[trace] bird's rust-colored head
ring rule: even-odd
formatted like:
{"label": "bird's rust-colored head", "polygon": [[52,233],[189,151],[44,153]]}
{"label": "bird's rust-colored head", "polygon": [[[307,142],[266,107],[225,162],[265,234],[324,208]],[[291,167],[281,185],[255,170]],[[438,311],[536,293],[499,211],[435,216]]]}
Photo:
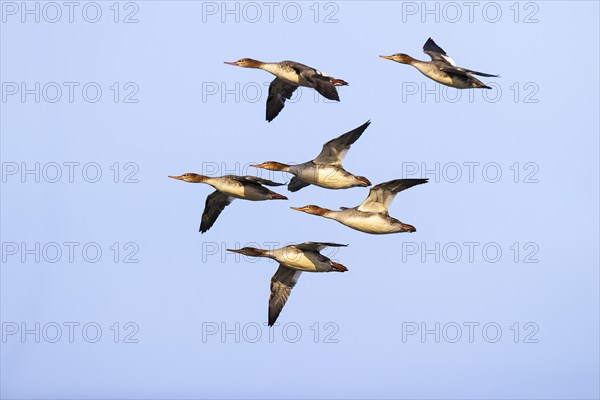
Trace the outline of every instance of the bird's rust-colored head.
{"label": "bird's rust-colored head", "polygon": [[259,61],[249,58],[242,58],[237,61],[233,62],[224,62],[225,64],[242,67],[247,68],[259,68],[263,63]]}
{"label": "bird's rust-colored head", "polygon": [[397,53],[389,56],[380,55],[379,57],[382,58],[405,64],[411,64],[415,59],[412,57],[406,54],[401,53]]}
{"label": "bird's rust-colored head", "polygon": [[257,257],[264,257],[266,252],[266,250],[252,247],[244,247],[240,249],[227,249],[227,252],[228,251],[248,256]]}
{"label": "bird's rust-colored head", "polygon": [[260,168],[269,170],[280,171],[286,171],[289,169],[289,165],[273,161],[269,161],[259,164],[255,164],[249,165],[256,168]]}
{"label": "bird's rust-colored head", "polygon": [[291,209],[307,213],[309,214],[322,216],[329,212],[330,210],[314,205],[305,205],[307,206],[299,207],[290,207]]}
{"label": "bird's rust-colored head", "polygon": [[170,178],[192,183],[200,183],[204,182],[209,178],[206,176],[194,173],[185,173],[185,174],[178,176],[167,176]]}

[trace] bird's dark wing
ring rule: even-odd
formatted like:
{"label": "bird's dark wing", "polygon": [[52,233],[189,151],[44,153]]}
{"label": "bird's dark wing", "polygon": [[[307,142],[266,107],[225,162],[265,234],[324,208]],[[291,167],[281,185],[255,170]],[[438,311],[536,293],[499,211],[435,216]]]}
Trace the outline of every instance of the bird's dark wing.
{"label": "bird's dark wing", "polygon": [[429,179],[397,179],[376,185],[371,188],[368,196],[364,202],[356,208],[357,210],[367,212],[374,212],[376,213],[387,212],[390,205],[397,193],[416,185],[426,183]]}
{"label": "bird's dark wing", "polygon": [[499,75],[497,75],[485,73],[480,72],[464,68],[457,68],[464,71],[467,73],[485,77],[499,77]]}
{"label": "bird's dark wing", "polygon": [[306,242],[302,243],[293,245],[295,247],[300,250],[308,251],[319,252],[325,248],[328,247],[345,247],[349,245],[345,244],[342,244],[327,242]]}
{"label": "bird's dark wing", "polygon": [[312,80],[315,86],[314,87],[316,91],[326,98],[330,100],[340,101],[339,95],[335,86],[331,81],[329,77],[325,77],[321,75],[316,75]]}
{"label": "bird's dark wing", "polygon": [[269,87],[269,93],[266,105],[266,118],[268,122],[272,121],[280,112],[284,107],[286,99],[290,99],[293,93],[297,88],[297,86],[291,85],[276,77],[271,83]]}
{"label": "bird's dark wing", "polygon": [[432,61],[440,61],[445,64],[452,66],[456,66],[456,65],[453,59],[447,55],[445,51],[440,47],[430,38],[429,38],[423,47],[423,52],[431,57]]}
{"label": "bird's dark wing", "polygon": [[234,198],[227,195],[217,190],[216,190],[207,197],[204,210],[202,216],[201,223],[199,231],[203,233],[210,229],[218,217],[225,207],[229,205],[234,199]]}
{"label": "bird's dark wing", "polygon": [[487,77],[498,77],[499,75],[488,74],[460,67],[458,67],[450,65],[438,65],[438,68],[443,71],[450,74],[456,74],[468,76],[472,74],[475,75]]}
{"label": "bird's dark wing", "polygon": [[270,186],[281,186],[286,184],[284,183],[280,183],[254,176],[239,176],[241,177],[237,177],[239,181],[244,182],[256,183],[258,184]]}
{"label": "bird's dark wing", "polygon": [[459,74],[466,75],[472,74],[487,77],[498,77],[498,75],[489,74],[476,71],[456,66],[456,64],[452,58],[448,56],[444,50],[440,47],[430,38],[429,38],[423,47],[423,51],[431,57],[432,61],[438,61],[443,64],[438,63],[438,67],[443,71],[449,73]]}
{"label": "bird's dark wing", "polygon": [[319,164],[341,165],[341,164],[351,145],[359,138],[369,125],[371,121],[368,121],[357,128],[342,135],[324,144],[322,150],[318,156],[314,159],[314,163]]}
{"label": "bird's dark wing", "polygon": [[311,185],[297,177],[293,177],[290,181],[288,185],[288,190],[292,192],[295,192],[309,185]]}
{"label": "bird's dark wing", "polygon": [[314,89],[327,99],[331,100],[340,101],[339,96],[336,88],[333,82],[331,77],[313,68],[309,67],[306,67],[296,71],[310,84],[311,84]]}
{"label": "bird's dark wing", "polygon": [[301,271],[291,269],[281,264],[271,280],[268,319],[268,325],[271,326],[275,323],[282,309],[286,303],[292,290],[296,284],[301,274]]}

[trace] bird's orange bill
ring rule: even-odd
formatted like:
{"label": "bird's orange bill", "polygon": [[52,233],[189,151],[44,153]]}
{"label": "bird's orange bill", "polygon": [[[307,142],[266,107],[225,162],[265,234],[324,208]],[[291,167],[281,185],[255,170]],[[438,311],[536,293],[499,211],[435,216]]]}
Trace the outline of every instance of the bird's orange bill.
{"label": "bird's orange bill", "polygon": [[180,180],[184,180],[182,176],[167,176],[170,178]]}
{"label": "bird's orange bill", "polygon": [[238,66],[238,63],[236,62],[224,62],[224,63],[229,65]]}
{"label": "bird's orange bill", "polygon": [[393,58],[394,57],[390,56],[379,55],[380,58],[388,59],[389,60],[393,60]]}

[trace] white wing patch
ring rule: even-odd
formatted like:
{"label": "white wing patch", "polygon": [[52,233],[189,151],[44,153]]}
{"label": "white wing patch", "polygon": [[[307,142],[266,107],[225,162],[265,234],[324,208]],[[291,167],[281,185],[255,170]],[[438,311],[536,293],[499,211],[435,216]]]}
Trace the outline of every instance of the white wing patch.
{"label": "white wing patch", "polygon": [[317,70],[315,70],[317,73],[318,74],[325,77],[331,77],[331,76],[324,72]]}
{"label": "white wing patch", "polygon": [[454,60],[450,57],[446,55],[440,54],[440,56],[444,58],[449,64],[456,67],[456,64]]}

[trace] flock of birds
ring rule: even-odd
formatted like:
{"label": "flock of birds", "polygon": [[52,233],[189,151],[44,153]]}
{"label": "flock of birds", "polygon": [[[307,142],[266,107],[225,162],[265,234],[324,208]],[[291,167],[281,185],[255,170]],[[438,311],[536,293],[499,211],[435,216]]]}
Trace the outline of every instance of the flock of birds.
{"label": "flock of birds", "polygon": [[[269,327],[274,324],[302,272],[345,272],[348,268],[319,253],[325,248],[347,246],[339,243],[305,242],[271,250],[248,247],[227,250],[248,256],[272,258],[280,264],[271,281],[268,320]],[[291,165],[270,161],[253,166],[269,170],[282,171],[294,175],[288,184],[289,192],[295,192],[311,184],[328,189],[341,189],[372,186],[367,177],[352,174],[343,168],[342,161],[350,148],[369,126],[368,122],[326,143],[317,157],[304,163]],[[370,234],[385,234],[416,231],[415,227],[390,216],[388,209],[395,196],[402,191],[427,182],[427,179],[395,179],[372,187],[367,197],[360,205],[351,208],[343,207],[338,210],[332,210],[314,205],[290,208],[296,210],[334,220],[353,229]],[[266,120],[270,122],[284,109],[286,99],[290,99],[294,91],[300,86],[314,89],[327,99],[340,101],[336,86],[349,85],[345,81],[331,77],[311,67],[292,61],[270,63],[244,58],[234,62],[224,62],[227,64],[247,68],[263,69],[277,77],[270,83],[266,109]],[[281,186],[285,184],[253,176],[240,176],[230,175],[214,177],[191,173],[168,177],[187,182],[208,184],[216,190],[207,197],[199,231],[203,233],[211,228],[222,211],[235,199],[243,199],[252,201],[273,200],[288,200],[286,196],[277,193],[264,186]],[[459,67],[430,37],[423,47],[423,52],[431,57],[431,61],[421,61],[401,53],[380,57],[413,66],[426,76],[442,84],[459,89],[480,88],[491,88],[472,76],[495,77],[499,76]]]}

